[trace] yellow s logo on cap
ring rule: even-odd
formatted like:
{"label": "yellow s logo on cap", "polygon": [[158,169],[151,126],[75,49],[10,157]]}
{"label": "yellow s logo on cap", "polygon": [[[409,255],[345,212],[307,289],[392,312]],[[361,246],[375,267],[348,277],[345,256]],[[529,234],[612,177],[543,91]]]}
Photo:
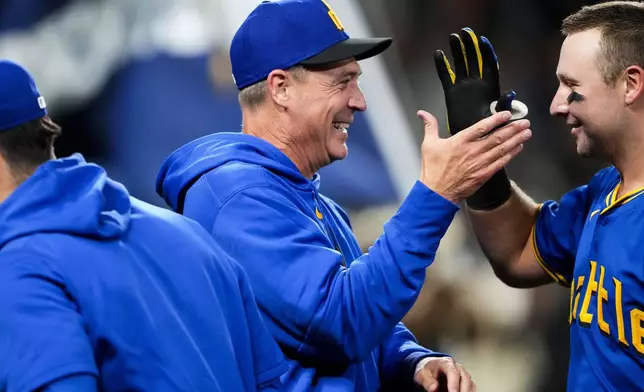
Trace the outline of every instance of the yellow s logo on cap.
{"label": "yellow s logo on cap", "polygon": [[334,23],[338,30],[344,30],[344,27],[340,21],[337,15],[332,9],[328,3],[324,0],[321,0],[323,4],[327,7],[329,16]]}

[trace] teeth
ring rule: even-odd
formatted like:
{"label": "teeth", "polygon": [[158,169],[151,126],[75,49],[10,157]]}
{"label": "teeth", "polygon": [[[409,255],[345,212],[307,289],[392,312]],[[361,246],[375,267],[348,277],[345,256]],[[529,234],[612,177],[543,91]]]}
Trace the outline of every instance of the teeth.
{"label": "teeth", "polygon": [[347,123],[333,123],[333,126],[337,129],[347,129],[349,128],[349,124]]}

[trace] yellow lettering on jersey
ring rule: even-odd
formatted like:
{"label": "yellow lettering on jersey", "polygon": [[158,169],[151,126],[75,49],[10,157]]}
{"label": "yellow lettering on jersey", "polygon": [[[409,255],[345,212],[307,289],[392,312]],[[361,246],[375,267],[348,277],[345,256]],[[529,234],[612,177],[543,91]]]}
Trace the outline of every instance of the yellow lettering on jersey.
{"label": "yellow lettering on jersey", "polygon": [[579,316],[579,322],[584,326],[589,326],[593,319],[593,314],[587,312],[591,301],[592,296],[597,290],[597,281],[595,281],[595,277],[597,262],[593,261],[590,261],[591,269],[588,278],[588,283],[586,287],[586,291]]}
{"label": "yellow lettering on jersey", "polygon": [[599,327],[601,331],[607,335],[611,334],[609,325],[605,321],[603,315],[603,304],[608,301],[608,294],[607,290],[603,286],[605,271],[605,267],[600,265],[600,274],[598,290],[597,303],[597,322]]}
{"label": "yellow lettering on jersey", "polygon": [[323,4],[327,7],[329,16],[334,23],[338,30],[344,30],[344,27],[340,21],[337,15],[332,9],[328,3],[324,0],[321,0]]}
{"label": "yellow lettering on jersey", "polygon": [[[593,293],[597,293],[597,316],[596,321],[599,328],[605,336],[610,336],[611,326],[604,320],[605,310],[604,305],[609,302],[608,290],[604,287],[605,278],[609,273],[604,266],[599,265],[599,281],[594,280],[597,271],[598,263],[590,260],[590,271],[588,277],[580,276],[576,278],[578,284],[571,283],[575,287],[574,292],[571,288],[571,312],[569,316],[569,321],[572,325],[572,320],[577,319],[582,326],[589,327],[593,320],[593,314],[589,313],[589,307],[592,300]],[[632,345],[639,354],[644,355],[644,311],[637,308],[632,309],[627,317],[630,316],[630,321],[631,337],[631,343],[627,340],[624,320],[623,297],[623,284],[619,279],[612,277],[614,288],[614,304],[616,325],[612,325],[617,331],[617,339],[620,345],[625,349]],[[581,292],[585,286],[586,289],[580,309],[578,318],[576,312],[578,308]],[[583,286],[586,279],[587,284]]]}
{"label": "yellow lettering on jersey", "polygon": [[580,297],[581,293],[581,289],[585,281],[585,277],[583,276],[579,276],[578,278],[576,290],[576,294],[573,309],[572,318],[575,319],[577,318],[577,311]]}
{"label": "yellow lettering on jersey", "polygon": [[640,354],[644,355],[644,340],[643,342],[644,334],[644,329],[642,323],[644,316],[644,312],[636,308],[631,310],[630,314],[632,335],[632,340],[633,346]]}
{"label": "yellow lettering on jersey", "polygon": [[624,320],[623,316],[622,303],[622,285],[621,281],[613,277],[613,280],[615,288],[615,305],[617,325],[618,335],[618,341],[624,346],[628,347],[629,345],[625,337]]}

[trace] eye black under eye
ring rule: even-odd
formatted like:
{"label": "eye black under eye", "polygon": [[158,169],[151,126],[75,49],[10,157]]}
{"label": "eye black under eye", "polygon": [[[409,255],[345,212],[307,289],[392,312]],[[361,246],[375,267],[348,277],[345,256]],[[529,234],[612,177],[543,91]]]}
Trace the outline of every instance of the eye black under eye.
{"label": "eye black under eye", "polygon": [[575,91],[572,91],[567,98],[567,101],[569,104],[573,102],[582,102],[585,98],[584,96],[580,94]]}

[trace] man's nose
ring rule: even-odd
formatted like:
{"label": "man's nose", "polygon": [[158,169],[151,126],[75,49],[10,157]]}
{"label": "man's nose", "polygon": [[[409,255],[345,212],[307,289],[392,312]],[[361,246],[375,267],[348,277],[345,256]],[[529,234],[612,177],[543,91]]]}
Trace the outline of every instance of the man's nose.
{"label": "man's nose", "polygon": [[359,86],[356,92],[351,98],[349,102],[349,107],[354,110],[359,111],[364,111],[368,108],[367,107],[366,99],[361,89],[360,90]]}
{"label": "man's nose", "polygon": [[569,107],[566,93],[561,87],[555,94],[552,100],[550,107],[550,114],[553,116],[567,116],[569,111]]}

